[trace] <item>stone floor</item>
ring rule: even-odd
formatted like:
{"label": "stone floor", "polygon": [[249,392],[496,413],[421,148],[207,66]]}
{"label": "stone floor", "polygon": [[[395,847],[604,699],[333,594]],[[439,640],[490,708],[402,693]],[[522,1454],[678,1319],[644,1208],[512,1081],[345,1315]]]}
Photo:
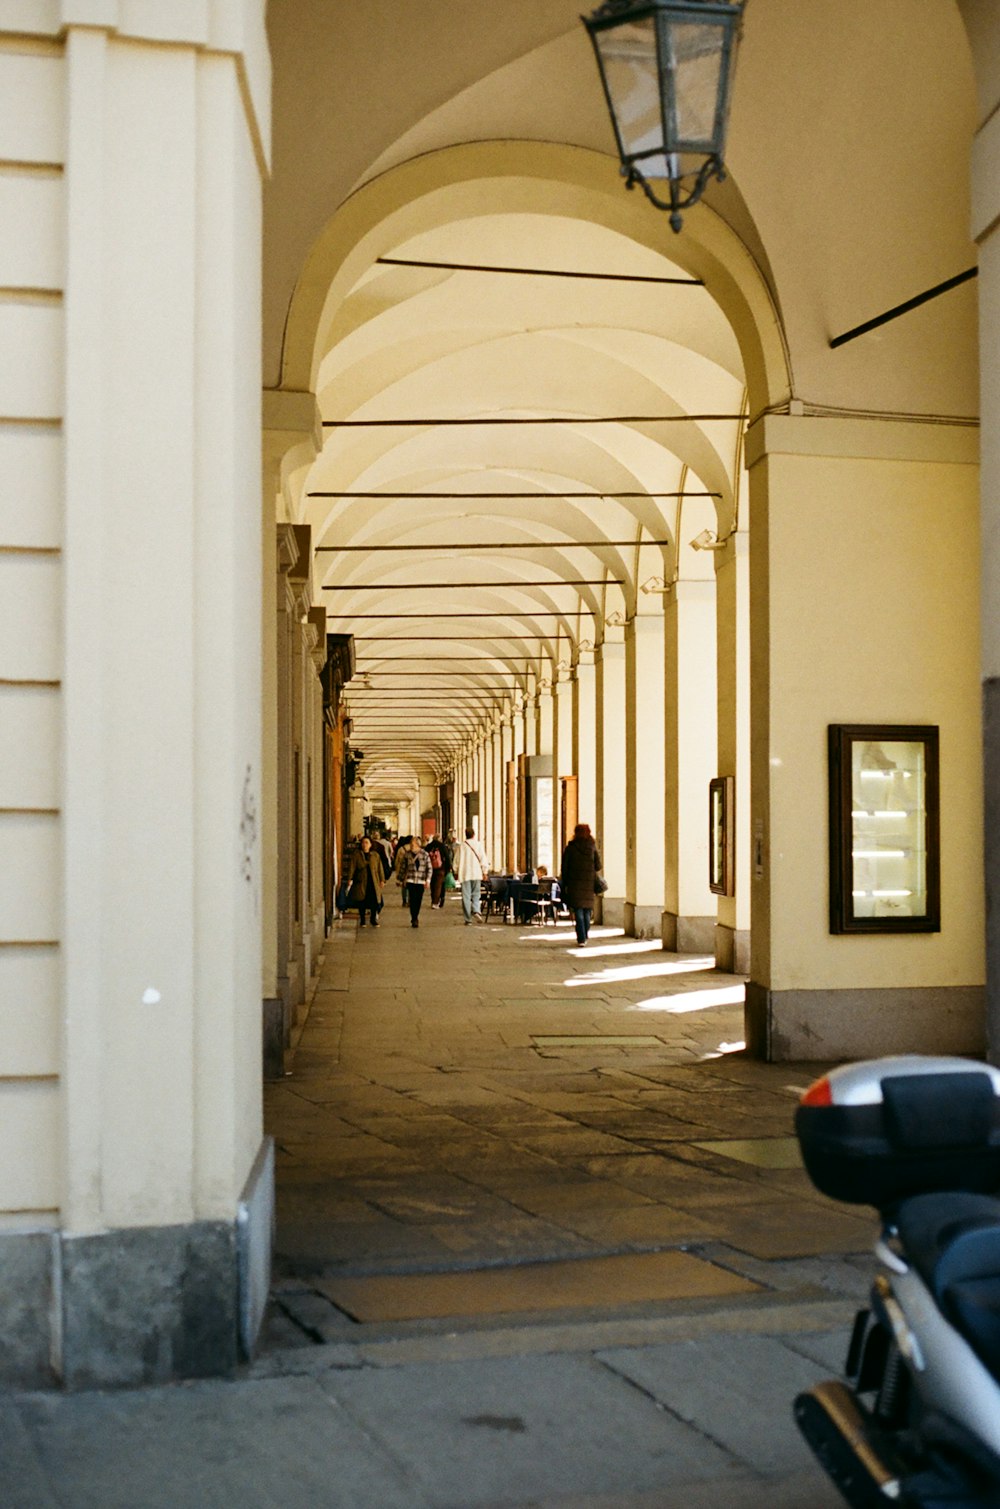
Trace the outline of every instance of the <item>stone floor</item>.
{"label": "stone floor", "polygon": [[794,1100],[816,1066],[763,1065],[746,1059],[742,1051],[742,980],[715,972],[710,960],[673,955],[609,929],[595,929],[586,948],[576,948],[572,927],[465,926],[455,900],[411,930],[406,913],[387,904],[378,930],[339,923],[285,1080],[266,1091],[266,1119],[277,1141],[278,1192],[277,1291],[283,1311],[322,1332],[324,1310],[313,1301],[341,1280],[543,1263],[683,1248],[757,1282],[760,1262],[777,1262],[771,1280],[778,1285],[784,1262],[868,1248],[871,1228],[864,1212],[831,1206],[807,1183],[792,1135]]}
{"label": "stone floor", "polygon": [[7,1509],[343,1509],[833,1509],[841,1500],[812,1462],[790,1415],[795,1392],[839,1370],[854,1309],[865,1293],[873,1228],[866,1214],[823,1201],[805,1180],[791,1133],[795,1097],[817,1066],[762,1066],[742,1056],[742,981],[604,929],[581,951],[567,928],[464,925],[454,900],[413,929],[398,905],[387,905],[379,930],[336,924],[283,1081],[267,1087],[266,1119],[278,1147],[278,1215],[275,1293],[259,1356],[237,1378],[118,1393],[23,1395],[0,1399],[0,1503]]}

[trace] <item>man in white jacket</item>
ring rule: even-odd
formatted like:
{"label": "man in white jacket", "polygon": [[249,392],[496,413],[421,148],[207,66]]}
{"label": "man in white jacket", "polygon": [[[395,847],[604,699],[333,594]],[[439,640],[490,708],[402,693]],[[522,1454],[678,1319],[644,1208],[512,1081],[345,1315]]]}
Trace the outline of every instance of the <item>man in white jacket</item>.
{"label": "man in white jacket", "polygon": [[483,922],[481,907],[481,884],[489,869],[489,862],[483,846],[475,837],[474,828],[465,829],[465,838],[456,848],[453,861],[456,875],[461,887],[463,909],[466,926],[474,919],[479,923]]}

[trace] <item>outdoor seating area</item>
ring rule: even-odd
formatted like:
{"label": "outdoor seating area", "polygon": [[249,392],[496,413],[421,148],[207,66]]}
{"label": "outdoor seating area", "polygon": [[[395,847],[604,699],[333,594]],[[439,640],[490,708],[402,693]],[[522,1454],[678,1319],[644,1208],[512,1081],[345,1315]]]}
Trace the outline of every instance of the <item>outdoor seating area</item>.
{"label": "outdoor seating area", "polygon": [[490,874],[487,879],[482,896],[482,910],[485,918],[495,917],[504,923],[523,925],[555,923],[559,920],[566,920],[572,915],[562,902],[559,881],[553,877],[543,877],[537,880],[515,874],[505,875]]}

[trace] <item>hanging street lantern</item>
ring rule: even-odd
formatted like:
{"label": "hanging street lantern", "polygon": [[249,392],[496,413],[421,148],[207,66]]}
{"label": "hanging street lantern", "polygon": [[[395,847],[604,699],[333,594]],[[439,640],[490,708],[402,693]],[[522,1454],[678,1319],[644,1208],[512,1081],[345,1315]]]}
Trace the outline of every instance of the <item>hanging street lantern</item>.
{"label": "hanging street lantern", "polygon": [[[638,183],[654,205],[670,212],[670,225],[676,233],[682,228],[681,211],[698,202],[710,178],[724,179],[723,151],[742,4],[711,0],[607,0],[592,15],[582,18],[593,44],[614,128],[623,175],[629,188]],[[669,199],[659,198],[650,182],[666,182]]]}

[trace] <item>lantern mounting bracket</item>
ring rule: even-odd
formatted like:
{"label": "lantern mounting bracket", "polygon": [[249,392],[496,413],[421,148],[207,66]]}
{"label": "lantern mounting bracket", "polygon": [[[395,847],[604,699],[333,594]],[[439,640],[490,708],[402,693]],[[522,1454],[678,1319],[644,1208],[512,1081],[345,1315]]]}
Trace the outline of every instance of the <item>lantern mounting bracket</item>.
{"label": "lantern mounting bracket", "polygon": [[659,209],[670,212],[670,227],[676,234],[682,230],[682,212],[698,203],[709,181],[713,178],[724,181],[726,177],[725,166],[717,156],[713,155],[705,159],[694,178],[694,182],[686,195],[681,192],[681,178],[669,178],[670,199],[666,203],[655,193],[650,184],[635,164],[623,165],[620,170],[629,191],[638,185],[652,204]]}

